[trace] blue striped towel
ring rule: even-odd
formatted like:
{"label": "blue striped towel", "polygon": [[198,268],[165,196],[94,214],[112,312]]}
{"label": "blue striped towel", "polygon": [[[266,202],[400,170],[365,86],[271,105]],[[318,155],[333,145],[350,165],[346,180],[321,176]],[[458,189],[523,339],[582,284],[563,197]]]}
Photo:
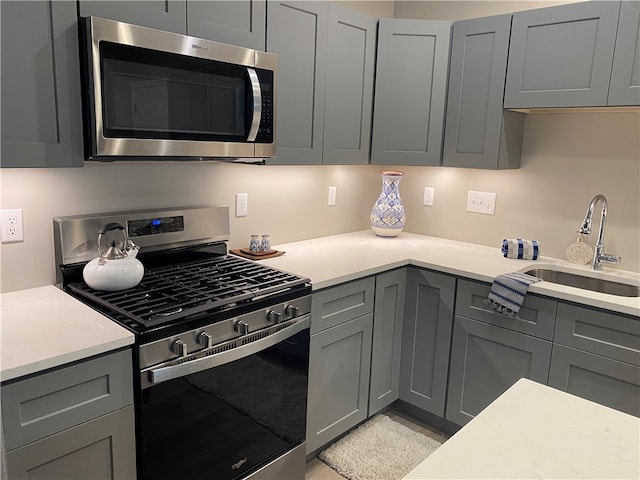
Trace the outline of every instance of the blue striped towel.
{"label": "blue striped towel", "polygon": [[535,240],[529,240],[517,238],[515,239],[504,239],[501,250],[505,258],[532,260],[537,260],[540,253],[540,244]]}
{"label": "blue striped towel", "polygon": [[507,273],[509,274],[500,275],[495,278],[493,283],[487,300],[487,304],[496,311],[514,318],[518,318],[518,313],[530,285],[541,281],[541,279],[530,275],[519,273]]}

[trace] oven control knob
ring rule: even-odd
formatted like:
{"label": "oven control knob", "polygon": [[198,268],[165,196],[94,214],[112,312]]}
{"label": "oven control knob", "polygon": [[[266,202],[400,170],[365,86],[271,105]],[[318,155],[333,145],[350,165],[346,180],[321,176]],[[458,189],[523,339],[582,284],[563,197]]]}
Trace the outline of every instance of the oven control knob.
{"label": "oven control knob", "polygon": [[209,348],[212,346],[213,340],[212,342],[213,336],[205,332],[201,332],[197,337],[197,343],[203,347],[205,348]]}
{"label": "oven control knob", "polygon": [[289,316],[290,318],[294,318],[298,316],[299,312],[299,308],[293,305],[290,304],[285,306],[285,314]]}
{"label": "oven control knob", "polygon": [[185,342],[181,340],[177,339],[179,340],[174,341],[172,345],[171,346],[171,350],[172,352],[180,357],[186,357],[188,354],[187,346]]}
{"label": "oven control knob", "polygon": [[247,335],[249,332],[249,325],[243,321],[239,321],[235,323],[234,327],[235,331],[241,334],[242,335]]}
{"label": "oven control knob", "polygon": [[271,310],[267,312],[267,320],[272,323],[277,324],[281,322],[282,318],[282,314],[272,310]]}

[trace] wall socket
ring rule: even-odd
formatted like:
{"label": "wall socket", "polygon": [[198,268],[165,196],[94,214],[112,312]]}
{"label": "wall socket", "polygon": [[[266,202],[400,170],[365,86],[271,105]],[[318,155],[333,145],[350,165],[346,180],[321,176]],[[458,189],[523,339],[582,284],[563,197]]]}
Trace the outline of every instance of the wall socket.
{"label": "wall socket", "polygon": [[434,188],[432,187],[424,187],[423,205],[426,206],[433,206],[434,198]]}
{"label": "wall socket", "polygon": [[248,214],[248,193],[236,193],[236,217],[246,217]]}
{"label": "wall socket", "polygon": [[472,191],[468,191],[467,211],[490,215],[494,215],[495,213],[496,193]]}
{"label": "wall socket", "polygon": [[12,210],[2,210],[0,216],[1,240],[2,243],[11,243],[24,241],[23,230],[23,226],[22,209],[14,209]]}
{"label": "wall socket", "polygon": [[337,193],[336,188],[335,186],[330,186],[328,189],[328,196],[327,205],[330,206],[335,206],[336,204],[336,197]]}

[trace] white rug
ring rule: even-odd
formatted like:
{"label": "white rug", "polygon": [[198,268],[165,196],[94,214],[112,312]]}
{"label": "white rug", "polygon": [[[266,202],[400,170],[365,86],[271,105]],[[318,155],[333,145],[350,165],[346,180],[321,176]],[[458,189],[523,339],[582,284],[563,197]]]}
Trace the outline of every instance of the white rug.
{"label": "white rug", "polygon": [[330,466],[343,476],[351,480],[399,480],[437,449],[442,444],[395,421],[383,414],[379,414],[342,438],[320,453],[319,458]]}

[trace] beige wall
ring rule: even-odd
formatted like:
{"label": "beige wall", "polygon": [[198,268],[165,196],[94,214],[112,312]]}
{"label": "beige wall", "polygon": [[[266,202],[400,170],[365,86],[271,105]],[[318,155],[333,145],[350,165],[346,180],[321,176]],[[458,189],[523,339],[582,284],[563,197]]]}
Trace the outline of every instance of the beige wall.
{"label": "beige wall", "polygon": [[[53,216],[132,209],[212,204],[233,204],[235,192],[247,192],[249,196],[249,215],[241,219],[232,215],[230,248],[246,246],[251,233],[270,233],[275,244],[368,228],[368,214],[380,190],[379,167],[369,166],[286,167],[196,163],[157,162],[125,164],[121,163],[88,163],[82,169],[0,169],[1,209],[23,208],[25,242],[0,246],[1,278],[0,292],[51,284],[55,280],[51,220]],[[608,252],[625,257],[620,268],[640,272],[640,146],[638,138],[640,114],[636,113],[529,114],[526,121],[522,169],[501,172],[437,167],[408,167],[400,189],[408,214],[407,231],[498,247],[502,238],[519,236],[541,240],[544,255],[562,258],[564,249],[574,239],[576,230],[593,195],[603,193],[608,197],[610,209],[606,237]],[[497,192],[496,215],[488,216],[465,212],[466,197],[468,189]],[[435,187],[434,207],[421,206],[423,186]],[[337,186],[337,206],[326,207],[327,187]],[[433,2],[450,4],[456,12],[461,2]],[[504,5],[526,2],[490,2]]]}

